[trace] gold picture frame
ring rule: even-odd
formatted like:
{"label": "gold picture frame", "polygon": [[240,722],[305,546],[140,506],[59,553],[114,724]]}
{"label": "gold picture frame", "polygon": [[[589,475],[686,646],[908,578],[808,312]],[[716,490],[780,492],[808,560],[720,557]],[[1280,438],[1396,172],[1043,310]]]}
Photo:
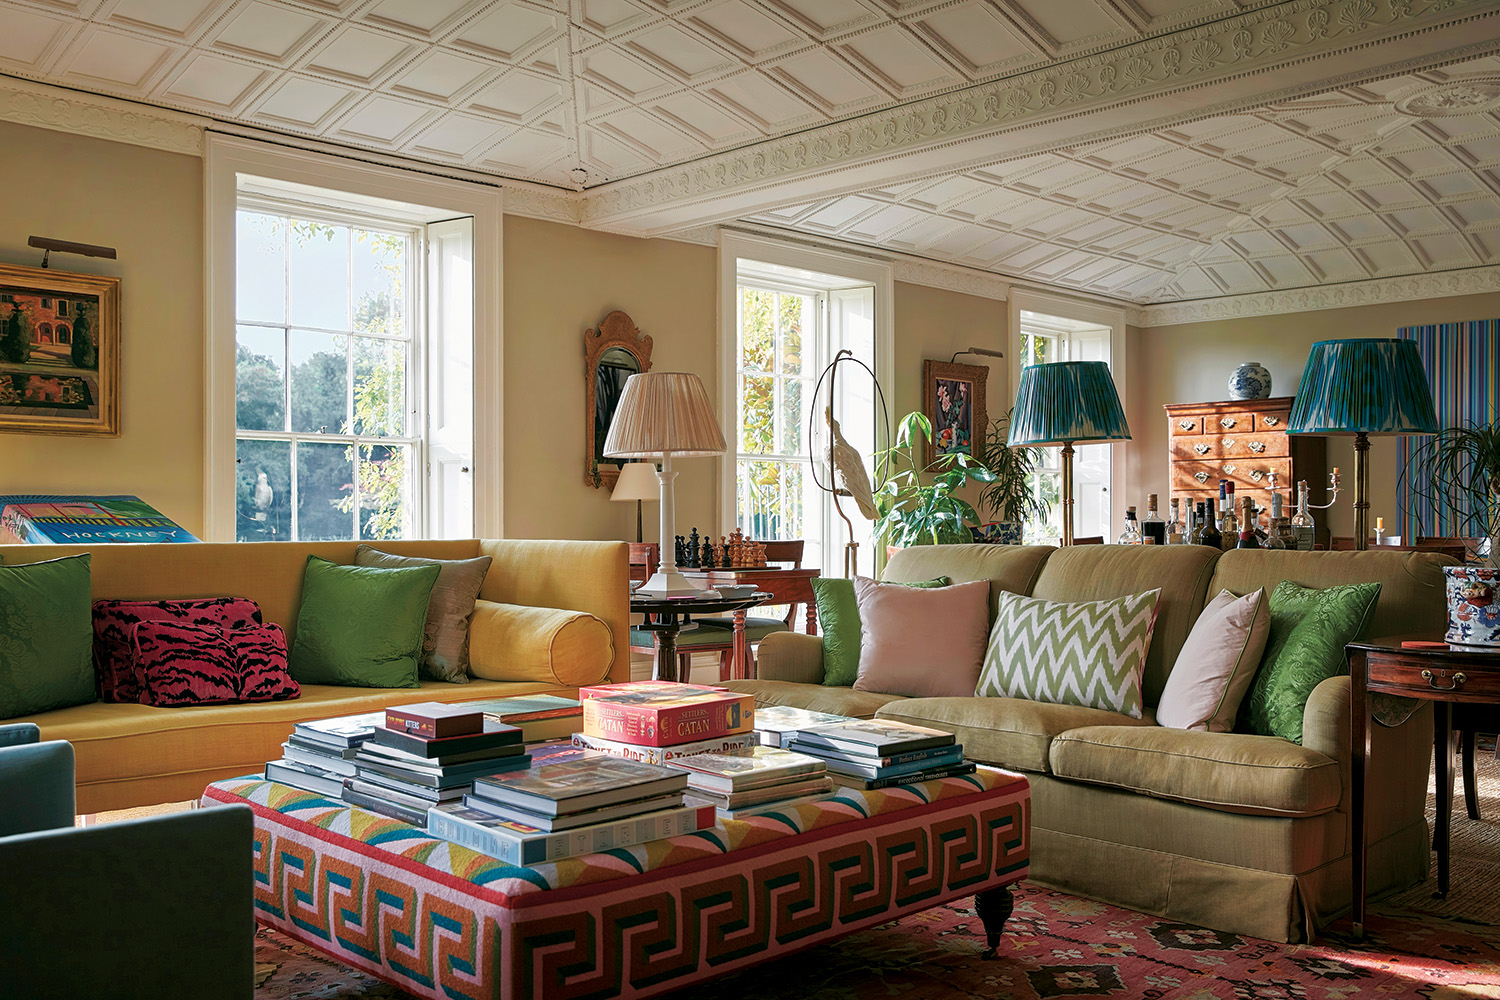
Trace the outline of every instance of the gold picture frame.
{"label": "gold picture frame", "polygon": [[932,436],[927,442],[925,452],[926,465],[930,468],[940,456],[963,452],[981,463],[984,457],[985,435],[988,425],[986,410],[986,387],[990,369],[981,365],[969,365],[926,359],[923,366],[923,411],[932,424]]}
{"label": "gold picture frame", "polygon": [[119,361],[120,279],[13,265],[0,265],[0,432],[119,437]]}

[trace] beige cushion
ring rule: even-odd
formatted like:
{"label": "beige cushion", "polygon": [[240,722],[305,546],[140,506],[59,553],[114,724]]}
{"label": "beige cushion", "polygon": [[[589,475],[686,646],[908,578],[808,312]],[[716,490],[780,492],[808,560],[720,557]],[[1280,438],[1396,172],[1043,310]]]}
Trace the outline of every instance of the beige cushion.
{"label": "beige cushion", "polygon": [[468,629],[476,600],[492,561],[488,555],[458,560],[446,560],[388,553],[361,543],[356,550],[355,565],[389,568],[429,565],[439,566],[439,574],[432,590],[425,622],[420,666],[422,675],[437,680],[467,683],[469,662]]}
{"label": "beige cushion", "polygon": [[871,718],[882,706],[904,700],[900,696],[873,692],[861,692],[848,688],[818,684],[773,680],[722,681],[721,686],[733,691],[753,694],[757,706],[786,706],[859,718]]}
{"label": "beige cushion", "polygon": [[610,627],[600,619],[585,612],[478,601],[470,629],[471,672],[477,677],[500,681],[543,681],[575,686],[599,683],[608,677],[614,658],[614,643]]}
{"label": "beige cushion", "polygon": [[1277,816],[1314,816],[1333,810],[1339,803],[1342,787],[1339,762],[1282,738],[1228,733],[1210,733],[1154,727],[1091,726],[1062,733],[1052,743],[1050,757],[1052,773],[1060,778],[1110,786],[1227,812]]}
{"label": "beige cushion", "polygon": [[1165,684],[1157,712],[1158,723],[1165,727],[1212,732],[1232,732],[1238,711],[1260,662],[1269,631],[1269,602],[1263,589],[1238,597],[1226,590],[1209,602],[1190,633]]}
{"label": "beige cushion", "polygon": [[861,653],[853,689],[918,697],[960,696],[973,694],[980,670],[989,628],[989,584],[984,580],[931,589],[880,583],[868,578],[856,577],[853,582],[861,623]]}
{"label": "beige cushion", "polygon": [[1150,716],[1140,720],[1104,710],[1067,705],[1056,705],[1009,698],[931,698],[898,700],[880,708],[875,717],[930,727],[954,733],[965,749],[965,757],[982,763],[1041,774],[1049,771],[1049,747],[1055,736],[1079,727],[1116,725],[1124,727],[1155,726]]}

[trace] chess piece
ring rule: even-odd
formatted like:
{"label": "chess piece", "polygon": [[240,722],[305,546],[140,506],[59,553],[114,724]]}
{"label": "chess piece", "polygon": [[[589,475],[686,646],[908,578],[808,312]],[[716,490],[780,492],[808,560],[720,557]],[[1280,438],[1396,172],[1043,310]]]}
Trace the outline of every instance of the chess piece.
{"label": "chess piece", "polygon": [[688,542],[688,554],[687,567],[695,569],[700,568],[700,554],[701,554],[698,529],[694,526],[690,532]]}
{"label": "chess piece", "polygon": [[720,535],[720,550],[721,568],[728,569],[732,568],[731,555],[725,536]]}
{"label": "chess piece", "polygon": [[767,566],[765,545],[760,542],[753,543],[755,554],[754,566],[759,567],[763,567]]}
{"label": "chess piece", "polygon": [[701,568],[712,570],[717,564],[714,547],[710,537],[705,537],[703,544],[701,556]]}
{"label": "chess piece", "polygon": [[687,561],[684,536],[676,534],[674,546],[674,565],[679,566],[685,566]]}

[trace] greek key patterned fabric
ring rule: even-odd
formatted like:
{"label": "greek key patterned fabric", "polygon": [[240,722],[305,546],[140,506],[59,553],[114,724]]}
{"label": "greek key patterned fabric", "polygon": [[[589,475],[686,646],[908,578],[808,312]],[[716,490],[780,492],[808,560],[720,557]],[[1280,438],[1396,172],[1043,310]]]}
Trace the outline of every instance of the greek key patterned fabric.
{"label": "greek key patterned fabric", "polygon": [[1141,719],[1143,706],[1141,678],[1155,623],[1159,589],[1107,601],[1060,603],[1006,593],[1000,594],[976,694],[1103,709]]}

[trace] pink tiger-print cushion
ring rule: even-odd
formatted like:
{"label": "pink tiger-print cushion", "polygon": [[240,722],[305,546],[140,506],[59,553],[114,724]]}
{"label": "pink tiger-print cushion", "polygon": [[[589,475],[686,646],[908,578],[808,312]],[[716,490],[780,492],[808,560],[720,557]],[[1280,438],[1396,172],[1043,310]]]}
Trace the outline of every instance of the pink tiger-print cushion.
{"label": "pink tiger-print cushion", "polygon": [[256,602],[243,598],[211,598],[202,600],[148,601],[100,600],[93,604],[94,650],[96,684],[101,700],[109,702],[143,702],[142,682],[134,663],[132,628],[141,621],[165,621],[233,629],[247,628],[262,622],[260,610]]}
{"label": "pink tiger-print cushion", "polygon": [[282,700],[298,697],[301,687],[287,673],[285,635],[279,625],[269,624],[238,630],[163,621],[146,620],[132,627],[134,653],[143,683],[142,703],[163,707],[234,702]]}

